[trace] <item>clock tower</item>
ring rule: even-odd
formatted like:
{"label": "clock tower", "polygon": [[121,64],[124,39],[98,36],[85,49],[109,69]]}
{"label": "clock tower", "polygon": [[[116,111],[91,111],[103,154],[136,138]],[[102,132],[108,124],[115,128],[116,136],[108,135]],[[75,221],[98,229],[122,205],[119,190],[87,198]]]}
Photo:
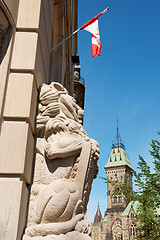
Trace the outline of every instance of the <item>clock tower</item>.
{"label": "clock tower", "polygon": [[[107,175],[107,179],[112,181],[116,181],[117,180],[123,183],[131,183],[132,185],[132,168],[130,164],[130,162],[127,156],[126,151],[124,144],[123,144],[119,133],[118,122],[117,120],[117,131],[115,140],[113,144],[112,145],[112,149],[106,165],[104,166]],[[105,217],[107,220],[106,230],[107,234],[107,238],[105,239],[122,239],[122,220],[121,216],[127,205],[124,200],[124,196],[122,194],[112,197],[113,189],[115,187],[110,184],[112,183],[107,183],[107,195],[108,205],[107,209],[105,213]]]}

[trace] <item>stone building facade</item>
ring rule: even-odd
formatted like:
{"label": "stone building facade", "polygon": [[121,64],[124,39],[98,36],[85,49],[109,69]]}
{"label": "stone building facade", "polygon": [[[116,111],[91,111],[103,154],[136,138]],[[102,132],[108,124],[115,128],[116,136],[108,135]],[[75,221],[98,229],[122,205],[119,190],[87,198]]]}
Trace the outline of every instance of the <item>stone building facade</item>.
{"label": "stone building facade", "polygon": [[[36,144],[37,140],[36,131],[36,119],[39,109],[38,110],[39,95],[44,96],[40,91],[42,84],[48,85],[54,81],[62,85],[51,85],[50,90],[56,89],[56,95],[62,90],[68,101],[65,106],[72,105],[71,109],[72,113],[69,113],[68,124],[74,121],[75,124],[72,131],[76,125],[80,128],[79,115],[83,116],[82,112],[72,99],[70,99],[68,93],[73,96],[74,92],[74,67],[71,56],[75,56],[77,52],[77,36],[72,37],[53,51],[50,50],[77,29],[77,20],[78,0],[1,0],[0,3],[0,166],[0,200],[1,204],[0,217],[0,239],[7,240],[18,240],[22,239],[27,223],[31,187],[33,182],[35,168]],[[76,205],[76,210],[75,215],[87,207],[89,189],[85,196],[82,190],[80,198],[85,198],[85,204]],[[83,179],[85,185],[90,173],[88,169],[92,165],[87,165],[86,171]],[[86,153],[90,156],[89,152],[92,144],[87,142]],[[79,113],[78,118],[75,112],[75,108]],[[96,167],[92,177],[96,175]],[[78,154],[82,150],[79,146]],[[92,157],[98,159],[98,155]],[[65,180],[67,185],[69,180]],[[75,94],[78,95],[78,89]],[[60,108],[55,115],[59,113]],[[48,110],[47,114],[51,114]],[[90,160],[88,164],[92,164]],[[82,228],[78,225],[78,229]],[[74,176],[77,176],[75,171]],[[90,179],[90,186],[92,182]]]}
{"label": "stone building facade", "polygon": [[[133,203],[131,202],[127,204],[124,201],[124,195],[119,195],[112,198],[113,187],[111,183],[107,183],[107,200],[108,206],[103,218],[97,222],[96,217],[93,222],[92,239],[95,240],[122,240],[120,239],[127,240],[134,239],[135,236],[136,224],[134,220],[138,203],[137,202]],[[117,128],[117,132],[115,142],[112,146],[111,153],[105,166],[105,170],[107,175],[107,179],[113,181],[117,180],[123,183],[132,183],[132,168],[129,160],[126,153],[125,147],[122,143],[119,132],[118,127]]]}

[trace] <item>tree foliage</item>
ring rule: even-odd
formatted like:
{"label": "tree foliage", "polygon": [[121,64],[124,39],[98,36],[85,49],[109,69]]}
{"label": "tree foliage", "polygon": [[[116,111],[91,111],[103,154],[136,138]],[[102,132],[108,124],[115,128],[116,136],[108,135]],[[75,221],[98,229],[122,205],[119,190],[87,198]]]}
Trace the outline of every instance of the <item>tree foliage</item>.
{"label": "tree foliage", "polygon": [[[138,171],[133,170],[133,174],[135,178],[135,185],[138,190],[134,191],[131,183],[123,183],[117,180],[115,181],[108,180],[106,179],[108,183],[110,183],[114,186],[114,190],[112,194],[112,197],[122,194],[125,196],[125,203],[132,201],[139,201],[138,208],[136,214],[135,221],[138,222],[137,233],[136,239],[142,240],[155,240],[160,239],[159,233],[160,225],[160,217],[157,211],[160,207],[160,142],[156,140],[152,140],[150,153],[153,158],[153,169],[151,172],[151,168],[143,158],[142,156],[139,156]],[[159,131],[157,135],[160,135]]]}

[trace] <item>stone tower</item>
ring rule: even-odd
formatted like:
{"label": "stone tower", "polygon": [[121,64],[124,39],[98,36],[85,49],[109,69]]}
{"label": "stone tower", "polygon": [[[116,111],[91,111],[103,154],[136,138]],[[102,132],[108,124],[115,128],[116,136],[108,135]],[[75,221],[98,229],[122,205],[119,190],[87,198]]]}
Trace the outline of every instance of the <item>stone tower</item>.
{"label": "stone tower", "polygon": [[[127,204],[124,200],[124,196],[120,194],[116,196],[112,197],[113,187],[111,183],[107,183],[107,192],[108,206],[103,219],[100,216],[100,210],[98,206],[98,208],[92,226],[92,240],[131,240],[135,239],[136,233],[136,229],[138,224],[135,220],[135,215],[137,214],[137,210],[139,205],[138,201],[134,202],[132,201]],[[111,153],[108,159],[107,163],[104,168],[106,169],[107,179],[111,180],[117,180],[123,183],[132,183],[132,168],[129,160],[127,156],[124,144],[122,142],[119,132],[118,125],[117,121],[117,131],[115,140],[113,144],[112,143],[112,148]]]}
{"label": "stone tower", "polygon": [[[104,168],[105,168],[108,180],[117,180],[122,182],[123,183],[132,183],[132,168],[130,164],[130,162],[127,156],[124,144],[122,142],[119,132],[118,125],[118,121],[117,124],[117,131],[115,140],[113,144],[112,143],[112,148],[111,153],[108,159],[107,163]],[[105,219],[107,219],[106,230],[106,236],[107,240],[112,239],[122,239],[122,220],[121,216],[126,207],[126,205],[124,201],[124,196],[122,195],[118,195],[114,197],[112,197],[113,189],[113,185],[112,187],[111,183],[107,183],[107,193],[108,207],[105,213]]]}
{"label": "stone tower", "polygon": [[102,216],[99,206],[99,202],[98,205],[97,211],[95,215],[93,224],[92,225],[92,239],[101,239],[101,236],[102,232],[101,234],[102,226],[101,228],[102,224]]}
{"label": "stone tower", "polygon": [[98,202],[98,206],[96,214],[94,218],[94,223],[96,223],[101,222],[102,218],[102,215],[99,207],[99,203]]}

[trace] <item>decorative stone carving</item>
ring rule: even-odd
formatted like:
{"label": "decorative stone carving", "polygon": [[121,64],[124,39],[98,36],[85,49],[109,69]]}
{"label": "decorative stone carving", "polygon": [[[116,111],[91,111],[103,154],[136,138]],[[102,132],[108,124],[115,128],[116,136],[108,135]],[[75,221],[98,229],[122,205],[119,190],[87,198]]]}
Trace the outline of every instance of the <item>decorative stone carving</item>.
{"label": "decorative stone carving", "polygon": [[38,109],[37,124],[37,136],[36,157],[34,177],[31,193],[29,210],[28,223],[23,240],[62,240],[67,240],[71,239],[82,240],[92,239],[88,236],[91,234],[91,223],[86,217],[87,205],[91,188],[92,181],[96,176],[98,172],[98,168],[97,161],[99,157],[99,148],[98,143],[94,140],[89,138],[83,128],[82,123],[84,112],[75,102],[74,98],[70,96],[65,88],[61,84],[53,82],[49,85],[43,84],[40,94],[40,101]]}

